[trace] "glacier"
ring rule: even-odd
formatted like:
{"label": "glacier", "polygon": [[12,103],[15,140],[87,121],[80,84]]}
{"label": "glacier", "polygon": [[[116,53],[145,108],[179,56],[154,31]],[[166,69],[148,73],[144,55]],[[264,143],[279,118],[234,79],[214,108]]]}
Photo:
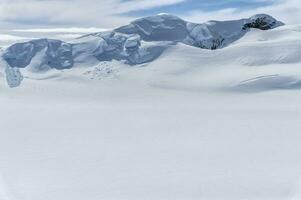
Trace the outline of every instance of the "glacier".
{"label": "glacier", "polygon": [[254,28],[264,30],[272,29],[284,24],[278,21],[269,15],[259,14],[247,19],[228,21],[210,21],[202,24],[190,23],[176,16],[165,14],[161,14],[139,19],[132,22],[128,25],[117,28],[111,31],[100,32],[86,35],[76,39],[68,43],[58,40],[48,39],[39,39],[21,43],[17,43],[7,48],[2,56],[9,66],[19,68],[25,68],[30,65],[33,58],[41,51],[45,51],[38,65],[43,69],[45,65],[59,70],[72,68],[77,62],[83,63],[88,62],[89,58],[95,58],[99,61],[106,61],[115,60],[124,61],[131,65],[140,64],[150,62],[156,59],[169,47],[174,44],[181,43],[199,48],[212,50],[222,48],[227,46],[245,35],[250,28]]}

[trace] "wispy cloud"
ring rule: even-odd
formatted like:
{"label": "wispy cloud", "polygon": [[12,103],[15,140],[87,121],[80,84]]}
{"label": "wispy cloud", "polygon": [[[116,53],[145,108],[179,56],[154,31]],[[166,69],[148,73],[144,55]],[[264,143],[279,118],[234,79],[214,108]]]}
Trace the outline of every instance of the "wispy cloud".
{"label": "wispy cloud", "polygon": [[[152,14],[157,11],[164,12],[168,12],[173,11],[173,13],[178,14],[188,20],[199,22],[206,21],[212,19],[219,20],[234,19],[248,17],[257,13],[265,13],[270,14],[287,23],[301,23],[301,0],[206,0],[71,0],[0,0],[0,24],[6,23],[18,28],[37,27],[41,28],[58,27],[90,27],[113,28],[127,23],[137,17],[148,14]],[[259,5],[251,8],[248,7],[240,8],[242,4],[247,5]],[[138,13],[138,15],[133,16],[129,13]],[[208,9],[209,7],[214,9]]]}
{"label": "wispy cloud", "polygon": [[40,33],[89,33],[98,32],[107,31],[107,29],[91,27],[89,28],[81,28],[73,27],[71,28],[44,28],[26,29],[16,29],[11,31],[15,32],[19,32]]}
{"label": "wispy cloud", "polygon": [[31,38],[30,38],[18,36],[6,34],[0,34],[0,41],[13,41],[24,40],[33,39]]}
{"label": "wispy cloud", "polygon": [[107,28],[116,26],[132,20],[132,17],[120,16],[123,13],[138,10],[149,9],[157,7],[176,4],[186,0],[129,0],[125,1],[121,0],[72,0],[72,2],[68,0],[0,0],[0,13],[1,11],[0,20],[3,21],[13,23],[38,25],[63,24],[91,26],[99,26]]}
{"label": "wispy cloud", "polygon": [[[274,3],[268,6],[262,7],[257,8],[249,10],[244,10],[237,8],[231,8],[223,9],[215,11],[208,12],[201,10],[193,10],[186,14],[182,15],[185,19],[192,21],[199,22],[211,20],[226,20],[242,18],[246,18],[259,13],[264,13],[269,14],[282,21],[288,24],[301,24],[301,0],[275,0]],[[270,1],[268,0],[256,0],[259,1]]]}

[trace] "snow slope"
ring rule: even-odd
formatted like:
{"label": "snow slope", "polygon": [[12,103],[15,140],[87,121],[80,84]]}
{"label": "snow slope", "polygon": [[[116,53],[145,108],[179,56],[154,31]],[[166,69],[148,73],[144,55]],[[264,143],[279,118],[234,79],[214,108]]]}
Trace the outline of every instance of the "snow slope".
{"label": "snow slope", "polygon": [[260,91],[274,89],[290,89],[299,88],[300,77],[301,47],[300,33],[301,26],[285,26],[277,29],[267,31],[253,30],[247,33],[243,38],[226,48],[214,51],[200,50],[184,45],[178,45],[169,49],[169,52],[162,56],[160,60],[150,63],[143,73],[156,85],[173,88],[192,89],[200,90],[203,89],[212,89],[250,91]]}
{"label": "snow slope", "polygon": [[[9,200],[78,200],[87,199],[91,200],[108,199],[125,200],[129,199],[220,200],[287,200],[300,198],[301,152],[300,142],[301,114],[299,86],[300,79],[301,25],[283,26],[270,30],[251,29],[244,36],[227,47],[213,51],[183,44],[158,43],[169,46],[159,57],[151,62],[132,66],[120,60],[100,61],[87,52],[101,51],[97,46],[87,45],[84,41],[88,38],[83,38],[77,49],[85,49],[84,53],[79,52],[78,64],[71,69],[43,69],[39,73],[35,70],[44,53],[38,54],[28,67],[20,69],[25,79],[19,87],[11,89],[5,84],[5,76],[6,62],[0,61],[1,72],[0,77],[0,122],[0,199]],[[140,46],[136,36],[128,41],[127,47]],[[158,41],[148,44],[157,46]]]}
{"label": "snow slope", "polygon": [[[41,59],[39,58],[28,67],[20,70],[25,76],[24,83],[30,79],[47,79],[53,77],[63,80],[75,79],[78,81],[92,79],[100,79],[104,81],[109,81],[137,85],[144,85],[161,88],[165,88],[179,90],[202,91],[214,91],[253,92],[283,89],[298,89],[300,86],[300,64],[301,42],[300,38],[301,34],[301,27],[297,25],[295,26],[284,26],[271,30],[265,31],[253,29],[244,35],[245,36],[226,48],[220,49],[214,51],[196,48],[183,44],[171,45],[161,42],[162,46],[169,45],[168,47],[159,58],[149,63],[130,66],[126,62],[118,61],[100,61],[89,53],[102,50],[98,48],[98,44],[94,42],[95,46],[87,45],[85,42],[87,38],[82,38],[80,43],[74,46],[73,51],[81,55],[77,57],[76,63],[76,67],[69,70],[56,70],[49,68],[42,70],[38,67]],[[135,37],[128,45],[138,45]],[[157,42],[151,45],[158,46]]]}
{"label": "snow slope", "polygon": [[[278,21],[272,17],[267,15],[256,15],[248,19],[220,22],[216,21],[212,21],[202,24],[198,24],[187,22],[175,16],[165,14],[142,18],[134,21],[130,24],[111,31],[102,32],[86,35],[67,43],[59,40],[49,39],[38,39],[27,42],[17,43],[7,48],[1,56],[8,64],[11,68],[26,68],[35,60],[36,68],[42,71],[46,68],[59,70],[72,68],[79,62],[88,65],[91,59],[101,61],[109,61],[113,60],[124,61],[131,65],[136,65],[151,62],[155,60],[167,49],[171,46],[180,43],[203,49],[209,49],[213,50],[225,47],[242,37],[252,28],[263,30],[269,30],[283,25],[283,23]],[[37,56],[41,59],[37,63]]]}

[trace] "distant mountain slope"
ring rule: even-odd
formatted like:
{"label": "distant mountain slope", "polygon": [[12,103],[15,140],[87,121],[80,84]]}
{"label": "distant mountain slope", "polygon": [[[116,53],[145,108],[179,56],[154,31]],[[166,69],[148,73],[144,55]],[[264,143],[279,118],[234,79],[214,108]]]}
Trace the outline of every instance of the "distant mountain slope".
{"label": "distant mountain slope", "polygon": [[[142,77],[152,76],[152,67],[159,68],[160,72],[158,76],[168,82],[168,77],[162,77],[163,74],[174,73],[178,74],[176,77],[181,84],[181,77],[184,77],[193,68],[198,66],[201,71],[203,68],[199,66],[233,65],[237,66],[244,65],[249,65],[253,66],[284,62],[298,62],[298,57],[293,56],[299,52],[297,48],[291,48],[288,43],[279,46],[279,48],[287,47],[289,51],[279,53],[273,45],[267,44],[256,46],[256,41],[252,41],[254,48],[249,47],[248,43],[251,39],[244,39],[250,37],[249,30],[253,29],[252,34],[258,30],[263,36],[266,31],[266,40],[276,37],[284,32],[274,34],[273,30],[265,31],[284,25],[272,17],[267,15],[256,15],[247,19],[228,21],[210,21],[203,24],[198,24],[187,22],[175,16],[164,14],[139,19],[134,21],[130,24],[110,31],[89,34],[76,39],[68,43],[59,40],[47,39],[40,39],[22,43],[17,43],[7,48],[2,54],[3,62],[7,63],[7,69],[2,71],[6,76],[9,86],[14,87],[19,86],[24,78],[30,77],[27,75],[23,76],[22,72],[33,74],[43,74],[53,69],[60,71],[66,69],[70,69],[76,66],[83,66],[87,69],[92,66],[96,66],[102,62],[115,60],[120,63],[119,66],[124,64],[133,65],[138,65],[147,63],[149,70],[145,69],[146,74],[136,74]],[[197,73],[199,81],[196,82],[207,80],[204,76],[212,76],[206,72],[201,74]],[[104,73],[101,69],[97,69],[97,74],[109,73],[114,72],[114,69],[107,70],[107,66]],[[177,73],[177,66],[182,67],[183,74]],[[179,47],[181,52],[176,54],[170,53]],[[156,59],[165,52],[165,57],[161,59]],[[212,51],[210,50],[223,49],[223,51]],[[52,72],[50,77],[57,77]],[[43,79],[46,75],[36,79]],[[226,50],[222,48],[229,46]],[[184,52],[180,49],[187,49]],[[94,70],[90,71],[93,75]],[[158,80],[157,76],[154,80]],[[36,77],[40,75],[33,75]]]}
{"label": "distant mountain slope", "polygon": [[29,65],[32,59],[36,56],[38,52],[45,50],[45,55],[41,60],[40,65],[47,65],[51,68],[60,69],[67,69],[72,67],[76,58],[84,54],[94,56],[100,61],[116,59],[117,60],[124,60],[133,65],[152,61],[158,57],[168,45],[165,43],[159,43],[168,41],[175,43],[180,42],[189,45],[205,49],[215,49],[225,47],[241,37],[251,28],[256,28],[264,30],[271,29],[283,24],[269,15],[256,15],[248,19],[220,22],[216,21],[212,21],[202,24],[198,24],[187,22],[175,16],[164,14],[138,19],[130,24],[116,29],[112,31],[90,34],[82,37],[70,44],[56,40],[44,39],[34,40],[24,43],[18,43],[9,47],[3,55],[3,57],[11,67],[23,68]]}

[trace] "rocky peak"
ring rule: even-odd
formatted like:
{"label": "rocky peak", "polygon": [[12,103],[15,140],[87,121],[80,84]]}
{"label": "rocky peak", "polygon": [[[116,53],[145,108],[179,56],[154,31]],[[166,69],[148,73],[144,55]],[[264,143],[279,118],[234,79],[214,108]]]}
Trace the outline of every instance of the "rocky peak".
{"label": "rocky peak", "polygon": [[248,19],[246,24],[243,27],[244,31],[245,30],[249,28],[254,28],[263,30],[267,30],[278,27],[279,26],[283,25],[283,23],[276,20],[276,19],[269,15],[263,14],[258,14],[253,16]]}

